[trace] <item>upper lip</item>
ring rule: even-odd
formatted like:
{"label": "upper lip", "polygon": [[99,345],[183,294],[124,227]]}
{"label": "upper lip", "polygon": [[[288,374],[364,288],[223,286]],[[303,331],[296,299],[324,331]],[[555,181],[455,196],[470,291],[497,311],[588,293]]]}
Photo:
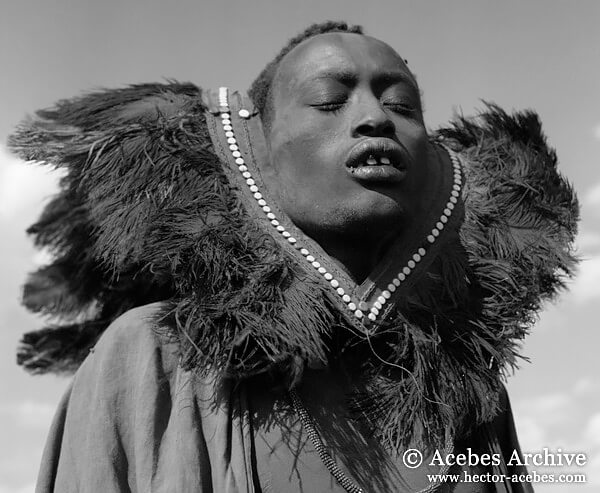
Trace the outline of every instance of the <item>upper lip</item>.
{"label": "upper lip", "polygon": [[400,170],[406,170],[406,158],[404,150],[401,146],[394,141],[387,138],[369,138],[358,143],[352,148],[346,161],[346,166],[350,168],[364,165],[369,157],[371,156],[378,160],[381,157],[387,157],[390,161],[392,166]]}

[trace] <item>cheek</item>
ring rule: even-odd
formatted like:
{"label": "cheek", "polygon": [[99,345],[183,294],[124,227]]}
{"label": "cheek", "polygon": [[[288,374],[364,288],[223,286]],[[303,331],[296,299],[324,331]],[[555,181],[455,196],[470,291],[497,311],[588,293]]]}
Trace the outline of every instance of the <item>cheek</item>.
{"label": "cheek", "polygon": [[318,187],[319,183],[318,177],[326,177],[334,168],[336,154],[334,150],[337,137],[335,131],[330,128],[320,128],[316,121],[307,118],[289,117],[281,120],[278,128],[273,130],[271,141],[271,157],[274,168],[281,179],[285,180],[294,178],[296,184],[300,182],[313,182],[313,186]]}

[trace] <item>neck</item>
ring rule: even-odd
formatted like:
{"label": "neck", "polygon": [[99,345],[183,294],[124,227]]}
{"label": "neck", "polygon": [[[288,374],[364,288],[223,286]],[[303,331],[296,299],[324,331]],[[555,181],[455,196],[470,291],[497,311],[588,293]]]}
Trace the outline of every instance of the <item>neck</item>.
{"label": "neck", "polygon": [[389,247],[394,235],[390,234],[383,235],[379,234],[374,234],[367,228],[359,234],[353,234],[343,235],[337,234],[333,236],[326,234],[313,236],[313,239],[318,242],[328,255],[357,283],[362,283],[373,270],[386,252]]}

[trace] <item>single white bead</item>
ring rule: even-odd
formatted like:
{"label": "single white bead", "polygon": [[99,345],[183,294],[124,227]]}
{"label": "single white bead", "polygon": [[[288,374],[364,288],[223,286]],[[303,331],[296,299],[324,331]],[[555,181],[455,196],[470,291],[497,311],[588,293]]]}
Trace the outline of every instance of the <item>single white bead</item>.
{"label": "single white bead", "polygon": [[326,274],[327,272],[326,268],[322,266],[318,268],[318,272],[321,274]]}
{"label": "single white bead", "polygon": [[235,151],[239,149],[239,147],[235,144],[231,144],[230,146],[229,144],[229,148],[231,151]]}
{"label": "single white bead", "polygon": [[238,151],[233,151],[232,153],[233,157],[238,158],[240,158],[241,157],[241,153]]}
{"label": "single white bead", "polygon": [[287,231],[283,231],[282,234],[283,237],[286,238],[290,238],[291,236],[291,234]]}
{"label": "single white bead", "polygon": [[328,272],[324,274],[324,278],[328,281],[331,281],[333,278],[332,274]]}
{"label": "single white bead", "polygon": [[421,255],[417,253],[415,253],[412,258],[413,258],[414,262],[420,262],[421,258]]}
{"label": "single white bead", "polygon": [[392,293],[395,292],[396,288],[396,287],[393,283],[389,283],[391,284],[388,284],[387,289],[389,291]]}
{"label": "single white bead", "polygon": [[284,227],[280,225],[281,226],[278,226],[276,227],[277,231],[282,232],[286,231],[285,230],[285,228]]}
{"label": "single white bead", "polygon": [[255,185],[251,186],[250,187],[250,191],[252,192],[256,192],[258,191],[258,187]]}
{"label": "single white bead", "polygon": [[[376,319],[376,315],[372,313],[370,313],[369,312],[368,317],[371,321],[375,321]],[[361,318],[362,316],[362,311],[361,313]]]}
{"label": "single white bead", "polygon": [[279,221],[275,219],[274,219],[270,221],[273,226],[277,226],[279,225]]}
{"label": "single white bead", "polygon": [[409,260],[407,263],[407,265],[411,270],[415,268],[416,264],[413,260]]}
{"label": "single white bead", "polygon": [[248,170],[247,166],[246,166],[242,164],[238,167],[239,171],[244,172]]}
{"label": "single white bead", "polygon": [[245,162],[243,158],[239,157],[235,159],[236,164],[241,165],[245,164]]}
{"label": "single white bead", "polygon": [[447,223],[448,219],[448,217],[444,215],[440,217],[440,221],[445,224]]}
{"label": "single white bead", "polygon": [[458,193],[460,190],[460,186],[455,184],[454,186],[453,184],[453,191],[451,193],[452,196],[458,197]]}
{"label": "single white bead", "polygon": [[309,255],[306,257],[307,261],[313,263],[311,262],[315,261],[315,258],[311,255]]}
{"label": "single white bead", "polygon": [[404,267],[402,271],[404,275],[408,276],[411,272],[411,270],[408,266]]}
{"label": "single white bead", "polygon": [[400,281],[398,282],[403,282],[406,278],[406,274],[403,273],[405,272],[402,272],[398,274],[397,279]]}
{"label": "single white bead", "polygon": [[234,135],[232,131],[226,131],[225,133],[226,137],[233,137]]}
{"label": "single white bead", "polygon": [[267,218],[271,220],[276,218],[276,216],[272,213],[268,213],[267,216]]}
{"label": "single white bead", "polygon": [[386,299],[383,295],[383,292],[382,295],[380,295],[377,299],[381,305],[384,305],[386,303]]}
{"label": "single white bead", "polygon": [[355,311],[356,309],[356,304],[352,302],[350,302],[349,304],[348,302],[348,307],[351,311]]}
{"label": "single white bead", "polygon": [[[401,283],[401,282],[397,277],[395,278],[394,278],[392,282],[393,282],[393,284],[397,287],[399,287]],[[401,274],[402,276],[404,275],[402,274]]]}
{"label": "single white bead", "polygon": [[316,260],[311,262],[313,267],[317,269],[320,267],[320,263]]}
{"label": "single white bead", "polygon": [[436,228],[435,227],[432,231],[432,235],[435,237],[438,237],[440,233],[438,229]]}
{"label": "single white bead", "polygon": [[424,248],[420,248],[418,249],[418,253],[422,258],[425,254],[426,256],[426,250]]}
{"label": "single white bead", "polygon": [[287,239],[290,244],[295,244],[297,240],[293,237],[289,236]]}
{"label": "single white bead", "polygon": [[251,186],[254,185],[255,185],[255,181],[251,178],[248,178],[246,181],[247,185]]}
{"label": "single white bead", "polygon": [[258,201],[258,205],[261,206],[261,207],[266,206],[266,201],[263,199],[259,199]]}
{"label": "single white bead", "polygon": [[434,243],[435,241],[435,237],[432,235],[428,235],[427,237],[427,241],[430,243]]}
{"label": "single white bead", "polygon": [[379,315],[379,310],[377,308],[373,307],[372,309],[371,307],[370,313],[375,315],[375,316]]}
{"label": "single white bead", "polygon": [[437,222],[436,224],[436,228],[441,231],[442,229],[443,231],[444,226],[445,225],[441,222]]}
{"label": "single white bead", "polygon": [[238,113],[240,117],[244,118],[248,118],[250,116],[250,112],[249,111],[245,109],[240,109]]}
{"label": "single white bead", "polygon": [[231,125],[231,120],[227,118],[228,119],[223,119],[222,122],[223,125]]}
{"label": "single white bead", "polygon": [[300,251],[301,254],[305,256],[309,255],[309,251],[304,248],[303,247]]}
{"label": "single white bead", "polygon": [[232,126],[230,125],[224,125],[223,129],[226,131],[230,131],[232,130]]}
{"label": "single white bead", "polygon": [[338,295],[343,296],[345,293],[344,289],[340,287],[336,290],[338,294]]}
{"label": "single white bead", "polygon": [[336,279],[332,279],[330,282],[330,283],[333,288],[337,288],[339,287],[339,283]]}
{"label": "single white bead", "polygon": [[451,211],[453,210],[455,206],[453,202],[451,201],[450,201],[446,204],[446,208],[450,210]]}
{"label": "single white bead", "polygon": [[363,312],[359,309],[354,312],[354,315],[358,318],[362,318],[363,316]]}
{"label": "single white bead", "polygon": [[237,141],[236,140],[234,137],[229,137],[227,140],[228,143],[231,144],[236,144]]}
{"label": "single white bead", "polygon": [[263,207],[262,205],[262,210],[267,213],[271,212],[271,210],[269,206],[265,205]]}
{"label": "single white bead", "polygon": [[451,196],[450,199],[449,199],[452,204],[456,204],[458,200],[455,196]]}
{"label": "single white bead", "polygon": [[230,115],[230,114],[231,113],[223,111],[225,112],[222,112],[220,116],[221,116],[222,119],[229,119]]}
{"label": "single white bead", "polygon": [[251,178],[252,176],[250,172],[246,171],[242,173],[242,176],[246,179]]}
{"label": "single white bead", "polygon": [[452,212],[451,211],[450,209],[446,208],[443,210],[443,214],[446,216],[450,216]]}
{"label": "single white bead", "polygon": [[373,305],[375,308],[380,309],[382,308],[382,304],[378,301],[375,301]]}
{"label": "single white bead", "polygon": [[389,299],[391,298],[391,294],[388,290],[384,290],[382,293],[382,295],[385,299]]}
{"label": "single white bead", "polygon": [[253,193],[255,194],[253,195],[255,199],[259,200],[263,199],[262,194],[258,192],[257,193]]}

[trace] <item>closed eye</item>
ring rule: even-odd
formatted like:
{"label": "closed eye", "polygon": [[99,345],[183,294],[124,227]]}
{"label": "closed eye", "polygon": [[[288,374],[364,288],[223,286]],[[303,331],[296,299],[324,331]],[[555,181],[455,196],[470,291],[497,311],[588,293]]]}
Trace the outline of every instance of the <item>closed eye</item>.
{"label": "closed eye", "polygon": [[320,111],[327,112],[335,112],[341,110],[344,104],[344,102],[328,102],[326,103],[312,104],[310,106]]}
{"label": "closed eye", "polygon": [[397,113],[405,115],[414,115],[417,111],[413,106],[401,103],[384,103],[384,106],[388,108]]}

